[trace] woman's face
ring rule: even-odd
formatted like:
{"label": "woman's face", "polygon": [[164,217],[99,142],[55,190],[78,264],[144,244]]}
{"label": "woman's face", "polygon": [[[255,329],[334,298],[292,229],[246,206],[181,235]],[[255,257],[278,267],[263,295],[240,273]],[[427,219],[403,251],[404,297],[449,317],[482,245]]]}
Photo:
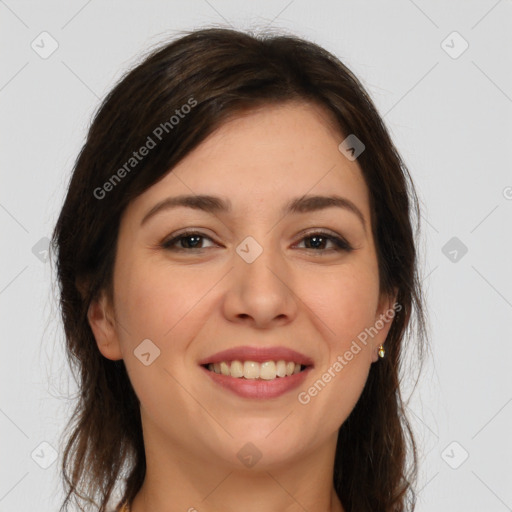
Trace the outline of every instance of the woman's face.
{"label": "woman's face", "polygon": [[[381,319],[392,306],[391,298],[379,295],[378,265],[370,220],[369,194],[358,165],[337,149],[344,138],[333,128],[325,112],[309,104],[292,103],[266,108],[235,118],[216,131],[160,181],[130,203],[121,220],[114,272],[114,309],[103,298],[92,306],[88,316],[102,354],[111,359],[123,359],[141,406],[146,449],[171,450],[184,460],[217,460],[219,465],[257,464],[264,467],[296,461],[298,457],[335,446],[337,431],[359,399],[372,363],[377,360],[377,346],[384,341],[391,322]],[[171,203],[175,198],[189,196],[188,205]],[[312,196],[340,198],[336,204]]]}

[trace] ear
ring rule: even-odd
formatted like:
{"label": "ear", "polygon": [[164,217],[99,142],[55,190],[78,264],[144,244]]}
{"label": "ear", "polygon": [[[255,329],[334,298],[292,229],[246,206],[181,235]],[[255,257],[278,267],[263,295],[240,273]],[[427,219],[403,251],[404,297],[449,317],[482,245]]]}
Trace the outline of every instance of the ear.
{"label": "ear", "polygon": [[105,293],[102,291],[100,297],[92,301],[89,307],[87,316],[89,324],[92,330],[99,350],[104,357],[113,360],[118,360],[123,358],[117,333],[115,318],[112,306]]}
{"label": "ear", "polygon": [[380,345],[385,346],[385,341],[392,324],[395,315],[401,308],[396,301],[398,290],[395,289],[392,294],[386,293],[382,293],[380,297],[378,306],[375,317],[374,327],[378,332],[372,337],[372,362],[376,362],[379,358],[378,353]]}

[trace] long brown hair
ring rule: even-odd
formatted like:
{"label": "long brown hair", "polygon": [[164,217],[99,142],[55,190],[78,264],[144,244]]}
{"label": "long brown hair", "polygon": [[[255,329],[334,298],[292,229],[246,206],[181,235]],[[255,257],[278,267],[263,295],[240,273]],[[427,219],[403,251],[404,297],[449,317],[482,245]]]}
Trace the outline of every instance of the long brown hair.
{"label": "long brown hair", "polygon": [[[74,500],[81,508],[91,503],[104,512],[122,480],[121,501],[132,501],[144,481],[146,466],[139,405],[122,360],[113,361],[101,356],[86,317],[90,302],[104,289],[112,299],[112,279],[120,217],[130,202],[159,180],[228,118],[257,107],[291,101],[310,102],[330,112],[344,135],[355,134],[365,145],[365,151],[357,158],[369,190],[373,233],[377,250],[381,292],[395,293],[401,308],[396,314],[386,340],[386,357],[371,366],[367,383],[355,408],[339,430],[333,484],[346,512],[400,512],[414,510],[417,466],[416,444],[405,413],[399,385],[403,361],[403,341],[407,336],[417,349],[419,367],[426,347],[423,302],[418,274],[413,217],[419,222],[418,202],[410,176],[373,104],[358,79],[337,58],[319,46],[292,36],[265,34],[255,36],[228,29],[210,28],[191,32],[152,52],[143,62],[127,73],[106,97],[93,120],[86,141],[76,161],[66,197],[52,239],[60,292],[60,300],[69,363],[77,378],[80,394],[73,416],[66,427],[66,444],[62,465],[66,494],[61,512]],[[149,142],[149,136],[155,144],[145,157],[132,162],[133,152]]]}

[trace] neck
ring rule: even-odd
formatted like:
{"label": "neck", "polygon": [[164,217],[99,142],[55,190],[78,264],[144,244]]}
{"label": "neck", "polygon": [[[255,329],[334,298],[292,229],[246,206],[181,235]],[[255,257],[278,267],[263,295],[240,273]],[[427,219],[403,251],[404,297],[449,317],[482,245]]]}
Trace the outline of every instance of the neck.
{"label": "neck", "polygon": [[146,453],[146,474],[144,482],[131,507],[131,512],[167,512],[171,510],[181,510],[189,512],[212,512],[220,510],[224,512],[237,512],[242,508],[247,512],[305,512],[345,512],[334,490],[332,481],[335,446],[337,437],[335,433],[327,443],[292,461],[263,465],[263,459],[250,469],[231,465],[213,456],[197,458],[182,446],[158,434],[158,429],[153,430],[149,424],[144,429]]}

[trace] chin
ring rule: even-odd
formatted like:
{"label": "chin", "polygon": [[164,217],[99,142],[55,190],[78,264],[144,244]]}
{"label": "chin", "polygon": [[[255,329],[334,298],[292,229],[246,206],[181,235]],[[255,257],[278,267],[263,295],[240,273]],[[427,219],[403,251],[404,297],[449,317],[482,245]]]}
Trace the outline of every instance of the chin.
{"label": "chin", "polygon": [[217,454],[217,458],[232,469],[240,470],[245,467],[249,470],[268,470],[292,463],[296,458],[300,457],[305,443],[305,439],[291,437],[278,432],[270,433],[271,429],[260,430],[253,428],[238,432],[230,431],[234,438],[225,438],[225,443],[221,443],[217,440],[212,448]]}

